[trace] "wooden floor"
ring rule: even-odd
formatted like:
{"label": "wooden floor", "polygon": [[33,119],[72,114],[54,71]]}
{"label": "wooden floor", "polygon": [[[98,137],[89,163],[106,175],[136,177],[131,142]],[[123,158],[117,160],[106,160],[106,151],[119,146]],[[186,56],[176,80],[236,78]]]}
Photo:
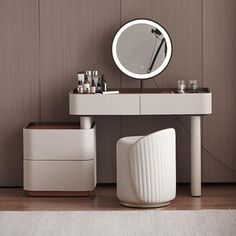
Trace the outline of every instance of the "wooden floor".
{"label": "wooden floor", "polygon": [[[66,210],[117,210],[136,210],[138,209],[124,207],[120,205],[118,200],[116,197],[116,190],[115,186],[98,186],[94,192],[93,196],[87,197],[28,197],[22,188],[0,188],[0,211],[6,210],[4,211],[13,210],[17,211],[38,210]],[[177,187],[177,197],[169,206],[159,209],[164,210],[181,210],[214,209],[236,209],[236,184],[225,185],[208,184],[203,186],[202,191],[202,197],[190,197],[190,189],[189,185],[181,185]]]}

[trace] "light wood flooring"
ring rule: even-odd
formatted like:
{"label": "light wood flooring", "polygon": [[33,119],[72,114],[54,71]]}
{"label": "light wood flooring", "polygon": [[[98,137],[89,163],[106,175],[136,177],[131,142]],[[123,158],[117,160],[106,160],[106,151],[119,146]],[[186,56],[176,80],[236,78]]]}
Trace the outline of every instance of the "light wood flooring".
{"label": "light wood flooring", "polygon": [[[88,197],[28,197],[22,188],[0,188],[0,211],[9,211],[16,210],[14,211],[43,210],[47,211],[57,210],[61,211],[80,210],[136,210],[138,209],[124,207],[120,205],[118,200],[116,197],[116,189],[115,185],[98,185],[92,196]],[[175,200],[167,207],[159,208],[162,210],[187,210],[210,209],[236,209],[236,184],[204,184],[202,188],[202,197],[190,197],[190,185],[177,185],[177,195]]]}

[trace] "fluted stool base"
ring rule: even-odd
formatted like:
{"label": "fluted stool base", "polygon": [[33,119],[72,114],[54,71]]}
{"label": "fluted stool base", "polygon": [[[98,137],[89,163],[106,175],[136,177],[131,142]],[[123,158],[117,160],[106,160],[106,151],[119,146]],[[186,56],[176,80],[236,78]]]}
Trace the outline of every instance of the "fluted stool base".
{"label": "fluted stool base", "polygon": [[156,208],[168,206],[171,203],[169,202],[152,203],[134,203],[122,201],[120,201],[120,204],[127,207],[143,208]]}

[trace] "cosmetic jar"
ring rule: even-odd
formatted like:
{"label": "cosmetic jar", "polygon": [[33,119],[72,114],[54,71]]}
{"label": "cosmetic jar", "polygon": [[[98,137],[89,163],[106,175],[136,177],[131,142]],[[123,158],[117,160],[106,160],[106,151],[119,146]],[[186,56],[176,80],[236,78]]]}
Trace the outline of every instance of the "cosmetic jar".
{"label": "cosmetic jar", "polygon": [[177,92],[180,93],[185,93],[186,86],[185,81],[186,80],[178,80],[177,85]]}
{"label": "cosmetic jar", "polygon": [[198,89],[197,80],[189,80],[189,87],[190,93],[194,93],[198,92]]}

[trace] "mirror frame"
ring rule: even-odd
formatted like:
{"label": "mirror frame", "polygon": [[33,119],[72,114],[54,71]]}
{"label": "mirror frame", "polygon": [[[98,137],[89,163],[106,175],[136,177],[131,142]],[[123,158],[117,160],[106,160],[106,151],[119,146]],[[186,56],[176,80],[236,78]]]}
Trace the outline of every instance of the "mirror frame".
{"label": "mirror frame", "polygon": [[[172,42],[170,37],[168,33],[164,27],[158,23],[152,20],[144,18],[140,18],[138,19],[134,19],[129,21],[121,26],[116,33],[113,39],[112,46],[112,53],[113,59],[118,68],[125,74],[132,78],[140,80],[143,80],[150,79],[158,75],[165,70],[169,63],[171,59],[173,50]],[[150,73],[142,74],[137,74],[130,71],[125,68],[121,63],[117,55],[116,49],[118,40],[120,36],[127,28],[137,24],[147,24],[152,26],[156,28],[161,32],[165,39],[167,46],[167,53],[165,58],[161,66],[154,71]]]}

